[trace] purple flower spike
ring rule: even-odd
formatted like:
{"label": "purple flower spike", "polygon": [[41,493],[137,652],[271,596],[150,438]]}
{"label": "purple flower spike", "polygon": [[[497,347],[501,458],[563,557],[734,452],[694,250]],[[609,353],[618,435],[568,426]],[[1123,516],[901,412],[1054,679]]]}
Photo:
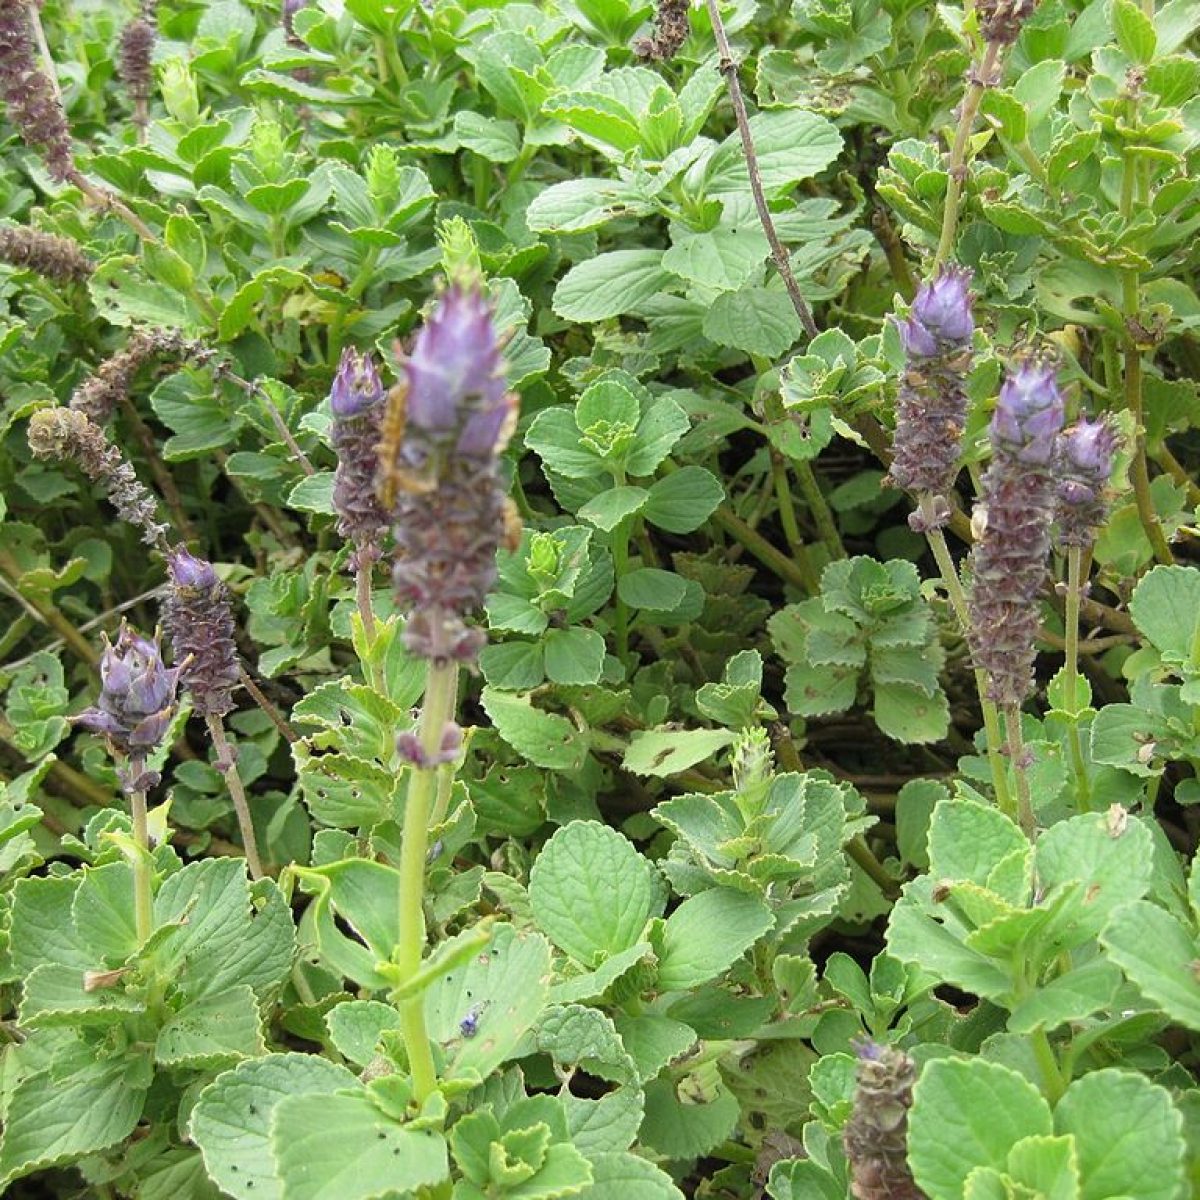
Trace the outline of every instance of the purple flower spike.
{"label": "purple flower spike", "polygon": [[1107,515],[1106,490],[1112,469],[1118,439],[1114,429],[1105,421],[1090,422],[1085,419],[1063,433],[1058,442],[1058,463],[1059,473],[1057,518],[1060,544],[1068,546],[1089,546],[1095,539],[1097,530],[1103,525]]}
{"label": "purple flower spike", "polygon": [[1031,361],[1020,365],[1010,373],[1001,388],[991,426],[994,447],[1016,456],[1019,461],[1040,466],[1050,464],[1054,457],[1057,438],[1063,427],[1064,405],[1052,367]]}
{"label": "purple flower spike", "polygon": [[228,592],[210,563],[194,556],[182,546],[171,550],[168,563],[172,584],[164,605],[164,619],[183,685],[191,697],[196,711],[205,716],[222,716],[234,708],[232,693],[239,679],[234,620]]}
{"label": "purple flower spike", "polygon": [[992,422],[993,459],[983,479],[983,532],[972,553],[973,581],[970,605],[971,625],[969,640],[976,663],[989,674],[989,697],[1005,708],[1018,707],[1031,692],[1039,622],[1038,597],[1046,578],[1051,526],[1055,514],[1057,485],[1055,472],[1064,403],[1051,367],[1025,362],[1010,373],[1001,389]]}
{"label": "purple flower spike", "polygon": [[387,445],[388,460],[380,463],[381,489],[392,512],[396,556],[393,577],[397,599],[409,612],[404,641],[413,654],[437,661],[473,661],[485,639],[463,619],[482,603],[496,576],[495,551],[506,534],[505,497],[498,478],[497,460],[516,418],[516,399],[507,392],[502,374],[501,341],[494,325],[491,307],[478,291],[455,286],[445,293],[415,340],[412,353],[399,363],[404,386],[396,390],[383,428],[404,430],[399,446]]}
{"label": "purple flower spike", "polygon": [[387,524],[387,515],[376,496],[376,479],[378,467],[377,445],[379,441],[385,393],[373,355],[347,348],[343,353],[330,395],[333,420],[331,435],[338,457],[333,496],[340,534],[355,543],[355,564],[360,568],[377,560],[379,543]]}
{"label": "purple flower spike", "polygon": [[894,460],[887,480],[913,494],[921,501],[921,508],[909,521],[919,532],[946,524],[952,510],[948,499],[958,471],[967,405],[965,383],[971,364],[971,346],[974,324],[970,286],[971,272],[960,268],[948,268],[920,289],[911,306],[908,318],[898,324],[907,359],[897,400]]}
{"label": "purple flower spike", "polygon": [[[176,710],[176,691],[180,673],[179,668],[168,669],[163,662],[158,638],[148,639],[123,622],[115,644],[106,642],[100,665],[101,691],[98,704],[74,718],[82,726],[105,737],[112,751],[126,758],[142,759],[163,740]],[[139,765],[136,771],[120,777],[126,790],[140,790],[157,782],[157,776],[144,771]]]}

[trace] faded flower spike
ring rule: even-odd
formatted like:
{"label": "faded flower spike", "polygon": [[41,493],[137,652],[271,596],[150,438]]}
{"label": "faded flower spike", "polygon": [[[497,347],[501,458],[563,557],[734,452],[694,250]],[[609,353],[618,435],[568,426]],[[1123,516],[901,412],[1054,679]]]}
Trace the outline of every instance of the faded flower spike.
{"label": "faded flower spike", "polygon": [[1058,444],[1058,486],[1056,519],[1060,544],[1067,546],[1090,546],[1107,516],[1106,491],[1113,464],[1118,435],[1107,422],[1082,420],[1061,435]]}
{"label": "faded flower spike", "polygon": [[866,1041],[857,1046],[859,1060],[852,1114],[843,1131],[843,1143],[851,1170],[851,1191],[856,1200],[923,1200],[923,1194],[914,1181],[907,1165],[907,1115],[912,1103],[912,1090],[917,1071],[912,1058],[897,1048]]}
{"label": "faded flower spike", "polygon": [[658,0],[654,23],[653,36],[638,39],[632,48],[639,58],[654,60],[668,60],[674,57],[690,34],[689,16],[690,0]]}
{"label": "faded flower spike", "polygon": [[74,461],[89,478],[102,486],[120,517],[141,531],[143,541],[167,554],[166,525],[156,520],[157,505],[154,497],[137,479],[132,467],[117,448],[108,441],[103,431],[82,412],[62,406],[35,411],[29,422],[28,443],[36,457]]}
{"label": "faded flower spike", "polygon": [[52,281],[63,283],[83,282],[93,273],[94,265],[74,240],[22,226],[11,226],[0,229],[0,260],[17,268],[31,270]]}
{"label": "faded flower spike", "polygon": [[97,426],[107,424],[120,401],[128,396],[135,377],[143,366],[155,359],[202,363],[215,356],[202,342],[186,339],[178,331],[162,329],[140,329],[133,333],[125,347],[104,361],[96,370],[74,393],[70,402],[71,409],[84,413]]}
{"label": "faded flower spike", "polygon": [[228,592],[210,563],[193,555],[183,547],[174,547],[167,558],[171,584],[164,606],[164,620],[176,661],[181,670],[181,680],[197,711],[204,716],[220,717],[234,708],[232,693],[239,680],[234,621]]}
{"label": "faded flower spike", "polygon": [[130,770],[118,770],[124,789],[140,791],[159,782],[157,773],[144,771],[141,762],[145,756],[160,744],[167,731],[176,709],[176,691],[181,667],[167,668],[162,660],[159,638],[148,639],[123,622],[115,645],[107,642],[100,664],[101,692],[97,706],[88,709],[75,718],[77,723],[105,737],[113,753],[130,760]]}
{"label": "faded flower spike", "polygon": [[919,289],[906,320],[898,323],[907,358],[897,402],[894,459],[887,480],[922,499],[921,510],[910,517],[910,524],[919,531],[944,525],[951,514],[947,498],[958,471],[967,404],[965,381],[971,362],[971,343],[974,330],[970,288],[970,271],[950,267]]}
{"label": "faded flower spike", "polygon": [[1032,689],[1038,625],[1037,597],[1045,581],[1056,495],[1055,448],[1064,417],[1063,402],[1051,367],[1028,362],[1011,373],[1001,389],[991,427],[993,458],[983,480],[982,533],[972,553],[973,575],[970,642],[976,663],[988,672],[990,698],[1003,707],[1018,707]]}
{"label": "faded flower spike", "polygon": [[152,58],[157,35],[155,19],[156,0],[144,0],[138,16],[128,24],[122,32],[118,62],[120,76],[134,106],[136,123],[143,129],[148,122],[148,104],[153,86],[153,69]]}
{"label": "faded flower spike", "polygon": [[385,395],[376,365],[371,355],[347,348],[343,353],[330,395],[330,404],[333,415],[331,434],[338,459],[332,500],[338,516],[338,533],[354,542],[359,558],[365,553],[373,561],[377,556],[377,546],[388,520],[375,492],[378,457],[377,452]]}
{"label": "faded flower spike", "polygon": [[63,109],[52,84],[38,63],[30,22],[31,16],[27,0],[0,0],[0,92],[7,106],[9,120],[17,128],[28,145],[41,150],[49,175],[58,182],[68,182],[76,173],[69,129]]}
{"label": "faded flower spike", "polygon": [[412,653],[437,661],[474,659],[483,639],[480,633],[467,627],[463,618],[481,605],[496,576],[495,553],[505,533],[505,496],[497,476],[497,457],[507,442],[516,416],[516,398],[507,392],[501,372],[501,346],[489,305],[479,292],[455,286],[446,292],[418,335],[410,355],[400,361],[401,384],[391,394],[380,446],[380,497],[392,512],[396,554],[394,582],[398,599],[411,610],[404,637]]}

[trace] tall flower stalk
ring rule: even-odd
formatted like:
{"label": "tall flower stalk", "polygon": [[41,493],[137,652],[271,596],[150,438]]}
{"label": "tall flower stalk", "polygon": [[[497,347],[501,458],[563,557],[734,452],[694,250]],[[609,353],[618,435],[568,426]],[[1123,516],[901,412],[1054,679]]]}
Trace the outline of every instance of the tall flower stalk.
{"label": "tall flower stalk", "polygon": [[[909,492],[918,504],[908,521],[914,530],[926,536],[963,635],[969,635],[970,621],[966,596],[942,531],[952,512],[951,496],[960,465],[967,408],[966,381],[972,363],[974,323],[969,271],[952,267],[943,270],[918,290],[906,319],[898,324],[906,356],[897,402],[896,427],[888,482]],[[1013,810],[1001,749],[1003,741],[997,707],[988,694],[986,675],[977,667],[975,677],[985,727],[986,749],[997,803],[1006,813]]]}
{"label": "tall flower stalk", "polygon": [[982,505],[975,516],[982,532],[972,554],[973,578],[970,602],[970,642],[976,663],[987,672],[989,697],[1004,711],[1009,751],[1017,783],[1019,813],[1022,826],[1031,838],[1035,830],[1020,724],[1020,708],[1033,689],[1036,642],[1039,627],[1038,596],[1046,579],[1057,491],[1056,468],[1058,440],[1064,421],[1064,406],[1052,367],[1028,361],[1011,372],[1001,388],[991,426],[992,460],[983,480]]}
{"label": "tall flower stalk", "polygon": [[156,18],[157,0],[143,0],[137,16],[126,25],[121,35],[118,59],[119,73],[134,107],[134,123],[137,129],[139,142],[145,143],[148,137],[149,123],[149,101],[153,85],[153,52],[157,37]]}
{"label": "tall flower stalk", "polygon": [[[417,337],[411,353],[399,361],[400,385],[391,392],[380,448],[380,501],[392,515],[396,555],[393,576],[397,600],[409,612],[403,638],[410,652],[427,662],[426,686],[418,729],[397,739],[397,753],[410,767],[402,839],[400,871],[400,923],[396,961],[405,982],[420,970],[426,936],[423,905],[429,828],[440,766],[457,758],[462,735],[454,721],[458,669],[473,662],[485,639],[465,618],[482,604],[496,577],[495,555],[505,533],[505,495],[498,476],[498,459],[515,423],[516,399],[507,392],[501,371],[500,343],[489,306],[476,288],[454,285],[444,294]],[[415,1097],[419,1104],[435,1089],[436,1078],[421,994],[400,1000],[401,1019]]]}
{"label": "tall flower stalk", "polygon": [[384,406],[384,390],[372,355],[345,349],[331,390],[330,405],[333,417],[331,436],[339,460],[334,480],[333,503],[338,516],[338,532],[354,544],[351,564],[356,580],[357,607],[368,644],[374,639],[374,619],[371,601],[372,570],[380,555],[380,544],[389,520],[376,495],[377,453]]}
{"label": "tall flower stalk", "polygon": [[170,588],[165,606],[165,623],[184,686],[196,711],[203,716],[217,755],[215,765],[225,779],[235,811],[251,878],[260,879],[264,874],[246,793],[236,767],[236,754],[225,733],[223,717],[234,708],[233,692],[240,679],[235,640],[235,625],[228,592],[218,578],[211,563],[196,557],[180,546],[169,553]]}
{"label": "tall flower stalk", "polygon": [[158,637],[150,640],[123,623],[115,644],[106,643],[100,665],[101,691],[98,704],[75,717],[78,724],[105,737],[111,753],[119,760],[118,779],[130,802],[134,842],[132,860],[136,935],[141,946],[152,934],[152,863],[149,843],[146,792],[159,781],[159,774],[146,768],[146,759],[163,741],[176,709],[176,690],[182,666],[169,669],[163,663]]}
{"label": "tall flower stalk", "polygon": [[879,1045],[868,1041],[858,1046],[857,1082],[851,1115],[843,1130],[843,1142],[851,1174],[850,1192],[856,1200],[925,1200],[907,1165],[907,1116],[913,1100],[912,1091],[918,1073],[913,1059],[900,1048]]}

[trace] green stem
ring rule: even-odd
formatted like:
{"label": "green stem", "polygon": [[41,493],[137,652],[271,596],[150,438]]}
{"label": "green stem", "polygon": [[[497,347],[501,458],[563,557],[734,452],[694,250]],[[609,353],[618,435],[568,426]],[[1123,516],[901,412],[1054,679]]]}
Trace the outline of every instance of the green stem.
{"label": "green stem", "polygon": [[[400,926],[396,960],[405,980],[419,971],[425,944],[424,895],[428,832],[438,776],[438,767],[413,767],[410,773],[402,834],[400,873]],[[449,661],[430,660],[418,734],[423,753],[431,762],[437,758],[446,724],[453,719],[457,681],[457,665]],[[436,1073],[424,1015],[424,995],[417,995],[400,1002],[401,1022],[416,1103],[421,1106],[436,1087]]]}
{"label": "green stem", "polygon": [[801,568],[768,541],[748,524],[726,507],[720,506],[713,512],[711,520],[782,580],[806,594],[811,594],[809,580]]}
{"label": "green stem", "polygon": [[1029,1034],[1030,1043],[1043,1078],[1043,1090],[1051,1106],[1055,1105],[1064,1093],[1066,1086],[1063,1074],[1045,1031],[1041,1026]]}
{"label": "green stem", "polygon": [[948,180],[940,236],[932,267],[932,274],[950,258],[954,245],[959,213],[959,205],[966,174],[967,151],[976,116],[985,90],[992,78],[1000,55],[1001,45],[997,42],[987,42],[985,46],[983,57],[970,82],[961,104],[958,122],[948,164]]}
{"label": "green stem", "polygon": [[896,899],[899,895],[899,887],[896,880],[889,874],[870,849],[862,835],[857,835],[846,844],[846,853],[880,889],[887,899]]}
{"label": "green stem", "polygon": [[831,558],[835,560],[845,559],[847,555],[832,513],[810,464],[804,461],[794,461],[793,466],[797,481],[816,525],[819,534]]}
{"label": "green stem", "polygon": [[[152,865],[149,841],[146,794],[144,790],[134,790],[129,793],[133,834],[136,850],[133,862],[133,880],[136,936],[139,947],[145,945],[153,930]],[[134,778],[142,773],[143,765],[139,760],[131,759],[129,769]]]}
{"label": "green stem", "polygon": [[1077,696],[1080,604],[1083,584],[1083,547],[1071,546],[1068,550],[1068,580],[1065,619],[1064,708],[1069,717],[1068,738],[1080,799],[1084,809],[1090,808],[1090,782],[1082,748],[1078,724],[1078,707]]}
{"label": "green stem", "polygon": [[[1016,812],[1008,785],[1007,773],[1002,752],[1002,738],[999,713],[995,703],[989,698],[986,673],[979,667],[973,671],[984,723],[987,756],[998,808],[1005,814],[1015,818]],[[970,619],[967,598],[941,528],[933,523],[934,510],[932,496],[920,496],[919,505],[925,519],[927,540],[939,569],[951,606],[956,615],[964,637],[969,639]]]}
{"label": "green stem", "polygon": [[808,550],[799,528],[789,482],[786,463],[779,452],[772,448],[770,457],[772,476],[781,524],[790,549],[800,569],[808,580],[807,590],[814,595],[819,589],[819,581],[810,561]]}
{"label": "green stem", "polygon": [[28,610],[56,632],[72,650],[80,660],[92,667],[98,666],[101,656],[76,628],[74,624],[64,616],[49,598],[38,595],[28,596],[20,590],[20,580],[24,573],[18,562],[7,549],[0,548],[0,574],[7,579],[13,592]]}
{"label": "green stem", "polygon": [[234,752],[227,739],[221,716],[209,713],[205,718],[213,746],[217,753],[216,766],[225,779],[234,807],[250,875],[253,880],[259,880],[265,876],[258,850],[256,836],[245,790],[237,770]]}
{"label": "green stem", "polygon": [[1019,707],[1014,705],[1006,709],[1005,716],[1009,756],[1016,782],[1019,824],[1031,842],[1036,837],[1036,819],[1033,811],[1028,777],[1024,761],[1025,751],[1021,726],[1021,715]]}

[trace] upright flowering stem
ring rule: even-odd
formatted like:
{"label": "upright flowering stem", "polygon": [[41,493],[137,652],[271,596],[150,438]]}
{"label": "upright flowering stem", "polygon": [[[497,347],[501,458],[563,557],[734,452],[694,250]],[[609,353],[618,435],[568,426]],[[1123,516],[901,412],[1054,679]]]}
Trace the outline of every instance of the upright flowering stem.
{"label": "upright flowering stem", "polygon": [[1059,543],[1066,549],[1068,570],[1065,623],[1065,658],[1063,682],[1063,707],[1069,718],[1068,739],[1082,804],[1087,808],[1090,798],[1090,782],[1081,744],[1078,723],[1079,706],[1077,701],[1079,616],[1086,575],[1085,560],[1089,558],[1094,539],[1107,514],[1106,492],[1116,444],[1116,436],[1111,426],[1102,421],[1093,423],[1084,420],[1062,434],[1059,440],[1057,459],[1059,478],[1056,517]]}
{"label": "upright flowering stem", "polygon": [[[898,324],[907,357],[898,397],[893,461],[888,481],[909,491],[917,501],[917,511],[909,517],[910,526],[924,534],[937,563],[950,603],[965,636],[970,626],[967,600],[942,530],[952,514],[950,498],[959,469],[967,409],[966,378],[971,365],[974,327],[969,271],[952,267],[941,271],[917,291],[906,320]],[[984,722],[987,753],[997,803],[1003,812],[1014,814],[1001,750],[1003,742],[997,708],[988,695],[985,674],[978,668],[974,673]]]}
{"label": "upright flowering stem", "polygon": [[[398,603],[409,611],[403,638],[410,652],[428,661],[425,694],[417,733],[405,732],[397,739],[397,754],[409,767],[400,861],[400,919],[396,961],[405,982],[419,972],[425,944],[424,893],[429,831],[441,768],[458,760],[462,732],[454,722],[458,667],[472,662],[486,639],[464,619],[480,606],[496,577],[495,554],[505,534],[505,505],[496,464],[516,418],[515,398],[507,393],[501,373],[500,347],[489,306],[475,289],[454,286],[444,295],[400,366],[401,384],[392,391],[380,441],[380,503],[392,515],[396,557],[393,576]],[[421,1105],[437,1084],[424,1015],[424,996],[418,993],[399,1002],[415,1100]]]}
{"label": "upright flowering stem", "polygon": [[1031,838],[1035,830],[1020,723],[1021,706],[1032,690],[1038,628],[1038,596],[1046,578],[1051,524],[1055,515],[1057,450],[1065,410],[1052,368],[1029,361],[1010,373],[1000,392],[990,429],[994,457],[983,479],[982,533],[973,550],[974,579],[970,601],[970,641],[976,664],[987,671],[989,696],[1005,713],[1009,749],[1016,780],[1021,824]]}

